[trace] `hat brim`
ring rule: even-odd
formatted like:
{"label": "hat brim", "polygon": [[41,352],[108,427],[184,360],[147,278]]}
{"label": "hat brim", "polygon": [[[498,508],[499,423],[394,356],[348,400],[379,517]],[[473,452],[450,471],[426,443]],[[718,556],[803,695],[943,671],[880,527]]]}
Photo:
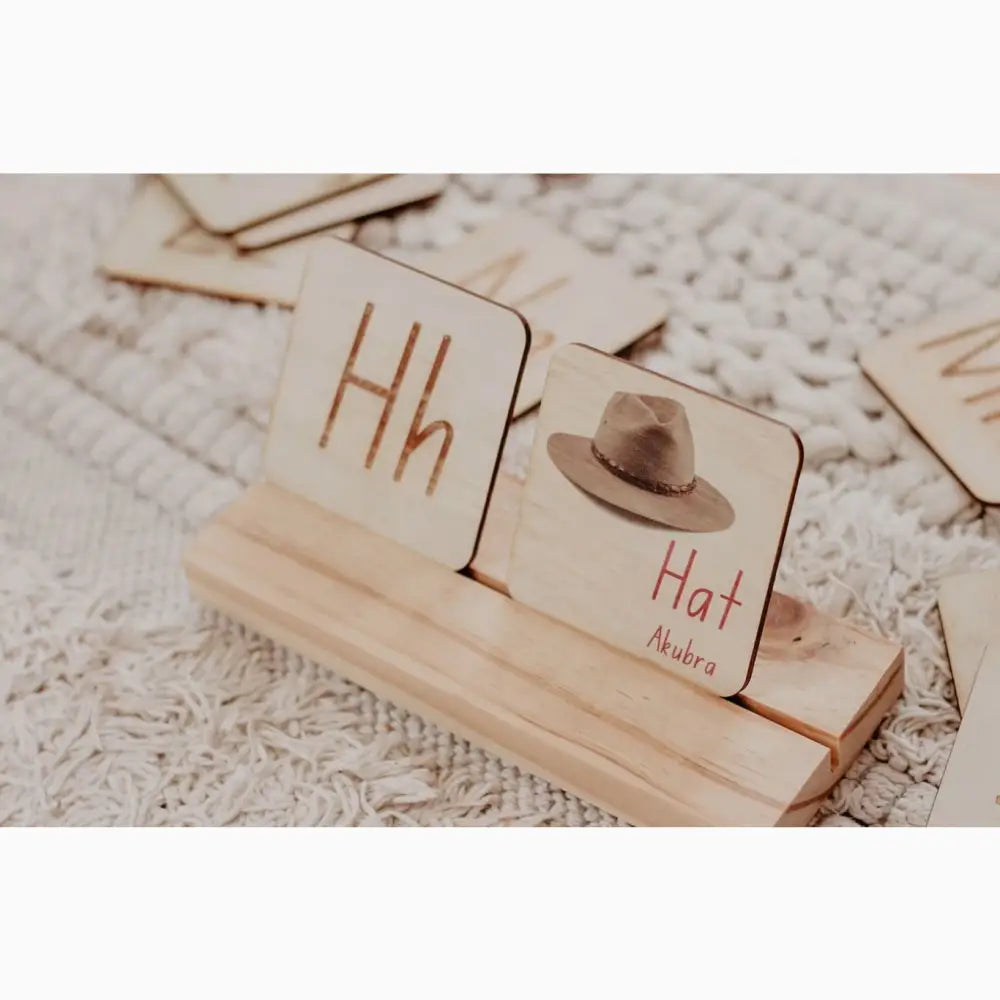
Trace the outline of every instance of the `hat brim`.
{"label": "hat brim", "polygon": [[735,513],[729,501],[712,485],[700,477],[695,477],[695,488],[688,493],[674,496],[655,493],[620,479],[602,465],[592,453],[590,438],[563,433],[555,433],[549,436],[547,443],[548,454],[561,473],[579,488],[594,498],[625,512],[662,525],[688,531],[705,532],[721,531],[731,526],[735,519]]}

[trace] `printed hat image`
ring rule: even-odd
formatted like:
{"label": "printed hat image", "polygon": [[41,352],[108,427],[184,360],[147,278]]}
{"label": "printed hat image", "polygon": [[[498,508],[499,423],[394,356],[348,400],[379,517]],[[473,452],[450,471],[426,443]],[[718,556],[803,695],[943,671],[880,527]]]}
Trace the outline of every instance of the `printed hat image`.
{"label": "printed hat image", "polygon": [[736,517],[731,504],[714,486],[695,474],[695,447],[686,412],[681,403],[666,397],[616,392],[606,405],[598,428],[593,438],[563,433],[550,434],[547,443],[548,454],[561,473],[584,492],[614,507],[665,526],[691,531],[706,532],[728,529]]}

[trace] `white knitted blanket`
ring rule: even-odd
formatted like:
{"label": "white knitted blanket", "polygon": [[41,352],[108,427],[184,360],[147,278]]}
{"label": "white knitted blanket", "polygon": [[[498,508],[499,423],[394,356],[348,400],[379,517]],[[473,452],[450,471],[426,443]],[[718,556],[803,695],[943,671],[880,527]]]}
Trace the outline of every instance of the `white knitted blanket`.
{"label": "white knitted blanket", "polygon": [[[131,178],[0,178],[0,824],[609,824],[614,818],[198,606],[189,598],[178,562],[183,538],[253,480],[291,313],[103,280],[95,274],[96,256],[127,208]],[[544,216],[599,252],[617,253],[669,303],[669,331],[632,353],[644,365],[777,416],[800,430],[808,455],[781,562],[778,585],[830,612],[902,641],[907,652],[906,694],[821,810],[821,824],[924,824],[959,721],[935,604],[938,583],[946,573],[1000,564],[1000,517],[982,511],[858,373],[858,347],[897,325],[1000,284],[1000,221],[971,182],[927,179],[612,177],[549,180],[483,177],[456,178],[436,205],[363,230],[362,239],[392,253],[450,244],[468,229],[515,204]],[[512,429],[505,467],[524,470],[534,423],[530,417]]]}

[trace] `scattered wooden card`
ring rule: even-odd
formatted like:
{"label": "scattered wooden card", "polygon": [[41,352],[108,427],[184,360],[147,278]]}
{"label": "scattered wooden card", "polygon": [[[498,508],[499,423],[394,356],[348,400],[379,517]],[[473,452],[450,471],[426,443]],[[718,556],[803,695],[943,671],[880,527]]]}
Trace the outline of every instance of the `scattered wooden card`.
{"label": "scattered wooden card", "polygon": [[938,603],[960,711],[964,714],[980,662],[990,641],[1000,641],[1000,570],[989,570],[956,575],[943,580],[939,590]]}
{"label": "scattered wooden card", "polygon": [[350,223],[324,233],[289,242],[268,250],[242,255],[229,239],[213,235],[203,230],[160,180],[151,177],[141,184],[117,233],[102,255],[99,267],[111,277],[261,303],[295,306],[309,250],[317,240],[332,235],[348,240],[357,228]]}
{"label": "scattered wooden card", "polygon": [[801,445],[793,431],[782,424],[590,348],[572,344],[559,350],[550,366],[509,567],[509,587],[513,598],[727,697],[740,691],[750,678],[801,463]]}
{"label": "scattered wooden card", "polygon": [[415,262],[421,269],[521,311],[532,328],[532,345],[514,412],[517,417],[540,403],[549,363],[558,348],[571,342],[583,343],[614,355],[666,321],[666,303],[660,294],[638,282],[615,261],[594,254],[529,214],[517,211],[479,229],[454,247],[418,257]]}
{"label": "scattered wooden card", "polygon": [[967,826],[991,827],[1000,826],[1000,727],[997,723],[1000,716],[1000,638],[994,637],[982,650],[975,678],[961,724],[933,806],[929,826]]}
{"label": "scattered wooden card", "polygon": [[528,347],[528,328],[518,313],[371,252],[336,240],[320,240],[309,259],[264,450],[265,479],[454,569],[466,567],[474,553]]}
{"label": "scattered wooden card", "polygon": [[415,174],[390,176],[263,223],[243,230],[235,235],[236,244],[243,250],[261,249],[281,242],[412,203],[426,200],[439,194],[446,185],[448,176],[441,174]]}
{"label": "scattered wooden card", "polygon": [[202,227],[213,233],[227,235],[246,227],[375,180],[382,175],[370,174],[168,174],[164,177]]}
{"label": "scattered wooden card", "polygon": [[1000,504],[1000,297],[992,296],[951,312],[943,313],[895,332],[865,347],[860,358],[862,368],[970,492],[983,504]]}

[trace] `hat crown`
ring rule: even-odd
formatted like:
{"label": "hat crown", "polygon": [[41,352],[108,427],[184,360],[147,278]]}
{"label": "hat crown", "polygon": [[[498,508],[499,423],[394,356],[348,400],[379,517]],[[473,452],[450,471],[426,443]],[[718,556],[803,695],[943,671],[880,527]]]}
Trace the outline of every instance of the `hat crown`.
{"label": "hat crown", "polygon": [[695,462],[693,438],[684,407],[674,400],[664,397],[616,392],[606,406],[598,429],[593,439],[593,446],[605,460],[626,474],[637,479],[679,488],[690,486],[695,479]]}

